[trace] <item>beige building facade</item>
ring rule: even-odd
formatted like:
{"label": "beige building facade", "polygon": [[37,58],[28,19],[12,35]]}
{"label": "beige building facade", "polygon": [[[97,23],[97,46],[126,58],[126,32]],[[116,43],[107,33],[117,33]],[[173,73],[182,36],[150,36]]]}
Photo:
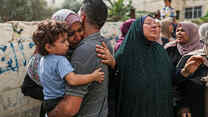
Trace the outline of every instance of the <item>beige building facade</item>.
{"label": "beige building facade", "polygon": [[[208,0],[172,0],[172,7],[175,8],[176,12],[177,18],[181,20],[188,19],[192,19],[200,17],[205,15],[208,11]],[[135,10],[146,11],[154,12],[164,7],[164,0],[131,0],[133,1],[133,6],[137,9]]]}
{"label": "beige building facade", "polygon": [[60,8],[64,2],[66,0],[46,0],[47,4],[47,6],[51,8],[51,7],[54,8]]}

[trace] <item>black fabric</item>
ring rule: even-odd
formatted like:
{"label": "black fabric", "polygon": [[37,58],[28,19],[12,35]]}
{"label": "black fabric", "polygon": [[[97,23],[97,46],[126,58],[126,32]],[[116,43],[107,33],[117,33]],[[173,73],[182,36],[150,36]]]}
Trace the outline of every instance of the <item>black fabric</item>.
{"label": "black fabric", "polygon": [[40,116],[41,117],[45,117],[45,113],[46,113],[43,109],[43,101],[41,104],[40,110],[40,114],[39,112]]}
{"label": "black fabric", "polygon": [[28,74],[26,74],[22,85],[21,88],[21,90],[24,95],[25,96],[29,96],[35,99],[42,101],[44,96],[43,95],[43,88],[37,84],[30,78]]}
{"label": "black fabric", "polygon": [[173,24],[173,28],[172,37],[175,38],[176,38],[176,34],[177,24]]}
{"label": "black fabric", "polygon": [[161,38],[162,44],[162,46],[166,46],[164,45],[167,44],[169,42],[168,38],[161,37],[163,38]]}
{"label": "black fabric", "polygon": [[74,47],[70,47],[70,48],[67,52],[65,57],[69,60],[67,61],[71,61],[71,57],[73,53],[76,48],[76,46]]}
{"label": "black fabric", "polygon": [[[181,78],[177,76],[174,76],[173,79],[174,79],[173,82],[173,96],[174,100],[173,98],[174,112],[174,116],[176,117],[178,116],[177,113],[180,107],[179,103],[180,97],[181,99],[180,95],[181,96],[178,85],[185,81],[187,79],[185,78]],[[169,58],[174,66],[175,67],[176,67],[182,56],[180,54],[177,48],[177,46],[172,46],[174,47],[170,47],[165,50],[168,52]],[[182,68],[177,68],[177,71],[175,71],[179,74]]]}
{"label": "black fabric", "polygon": [[172,62],[175,67],[176,67],[176,66],[180,60],[182,56],[180,54],[176,46],[172,47],[170,47],[165,50],[168,52],[169,58]]}
{"label": "black fabric", "polygon": [[[181,106],[180,107],[179,102],[181,99],[181,94],[179,86],[180,85],[187,79],[185,78],[181,78],[177,76],[174,76],[173,79],[174,79],[173,82],[173,100],[174,112],[174,116],[176,117],[178,116],[177,113]],[[170,47],[165,50],[168,52],[169,58],[174,66],[176,69],[176,67],[182,56],[180,54],[177,48],[177,46],[172,46],[174,47]],[[176,71],[179,75],[182,68],[177,68],[177,71]]]}
{"label": "black fabric", "polygon": [[134,22],[131,26],[125,40],[124,40],[116,54],[116,60],[119,72],[121,77],[120,86],[119,96],[118,117],[173,117],[172,98],[172,88],[171,79],[173,70],[166,51],[164,49],[161,45],[155,42],[148,41],[144,35],[143,30],[143,26],[145,17],[141,17]]}
{"label": "black fabric", "polygon": [[[201,81],[201,77],[202,78],[208,75],[208,67],[202,64],[197,70],[194,74],[192,74],[187,78],[186,79],[188,80],[185,80],[176,86],[178,86],[177,92],[178,91],[180,95],[180,97],[181,99],[177,102],[178,108],[179,109],[183,107],[187,107],[191,109],[190,110],[192,115],[192,117],[205,117],[205,86],[204,82]],[[177,64],[177,69],[179,69],[183,68],[186,62],[191,56],[192,55],[187,55],[182,57],[178,65]]]}
{"label": "black fabric", "polygon": [[109,81],[108,100],[108,108],[109,112],[108,113],[108,117],[117,117],[118,103],[119,90],[120,86],[120,77],[118,72],[116,68],[116,66],[114,70],[110,69],[110,76]]}
{"label": "black fabric", "polygon": [[45,117],[45,114],[52,111],[56,106],[63,98],[64,97],[61,97],[59,98],[47,100],[44,100],[41,106],[42,108],[41,112],[40,113],[40,117]]}

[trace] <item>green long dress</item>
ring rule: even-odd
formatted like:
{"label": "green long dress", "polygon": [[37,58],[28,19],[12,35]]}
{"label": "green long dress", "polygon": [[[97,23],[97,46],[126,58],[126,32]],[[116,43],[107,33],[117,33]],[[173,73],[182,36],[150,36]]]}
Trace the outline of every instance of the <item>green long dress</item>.
{"label": "green long dress", "polygon": [[143,30],[143,26],[145,18],[150,16],[146,16],[138,19],[132,24],[126,37],[124,41],[116,54],[117,67],[120,73],[121,80],[120,83],[119,99],[118,106],[118,117],[173,117],[172,100],[172,88],[171,77],[172,73],[171,64],[168,58],[166,51],[160,45],[155,42],[148,41],[144,35]]}

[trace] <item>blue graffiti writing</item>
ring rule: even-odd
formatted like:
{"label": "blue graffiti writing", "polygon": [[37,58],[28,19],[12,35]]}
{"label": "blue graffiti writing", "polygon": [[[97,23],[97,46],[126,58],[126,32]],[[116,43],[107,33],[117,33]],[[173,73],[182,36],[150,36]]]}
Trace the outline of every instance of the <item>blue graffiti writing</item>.
{"label": "blue graffiti writing", "polygon": [[[7,66],[4,68],[0,68],[0,74],[2,74],[3,73],[11,70],[12,71],[17,71],[19,67],[17,58],[13,43],[10,43],[10,47],[14,55],[15,66],[13,66],[13,62],[12,58],[9,58],[8,62],[7,60]],[[6,61],[5,60],[5,57],[2,57],[4,60],[2,61]]]}
{"label": "blue graffiti writing", "polygon": [[[9,42],[9,46],[3,45],[4,46],[0,46],[0,52],[6,53],[4,52],[9,51],[8,47],[9,49],[10,47],[10,52],[11,50],[12,54],[7,60],[6,57],[1,55],[0,62],[5,63],[5,65],[3,68],[1,65],[0,70],[0,75],[6,72],[12,71],[14,72],[18,71],[19,67],[19,62],[17,58],[17,55],[14,45],[12,42]],[[24,50],[24,46],[21,39],[20,41],[19,39],[18,44],[18,50],[20,53],[19,55],[18,53],[18,57],[21,56],[24,58],[20,60],[22,60],[23,67],[24,66],[28,65],[27,64],[27,60],[28,61],[25,56]],[[33,42],[31,42],[27,45],[32,49],[35,46]]]}
{"label": "blue graffiti writing", "polygon": [[4,53],[6,51],[7,47],[8,46],[0,46],[0,51],[1,49]]}
{"label": "blue graffiti writing", "polygon": [[27,63],[24,52],[24,47],[21,40],[18,41],[18,46],[21,53],[23,57],[23,64],[25,67]]}
{"label": "blue graffiti writing", "polygon": [[29,44],[29,48],[33,48],[35,46],[34,42],[30,42]]}
{"label": "blue graffiti writing", "polygon": [[3,63],[5,61],[5,57],[2,57],[1,60]]}
{"label": "blue graffiti writing", "polygon": [[[26,39],[21,39],[21,35],[24,30],[22,29],[18,29],[18,25],[14,25],[13,28],[14,34],[11,41],[8,43],[4,45],[0,45],[0,75],[2,75],[4,73],[12,71],[13,72],[17,72],[21,66],[25,67],[27,65],[28,61],[28,59],[25,53],[25,49],[29,47],[29,49],[33,49],[35,46],[34,42],[30,41],[32,40],[28,38]],[[118,34],[114,34],[110,36],[109,35],[109,40],[118,40]],[[108,31],[110,30],[103,30],[104,34],[113,33]],[[23,42],[29,42],[28,45],[25,45],[26,43],[23,44]]]}
{"label": "blue graffiti writing", "polygon": [[[12,25],[13,30],[15,34],[13,35],[12,40],[17,40],[17,50],[15,49],[16,45],[16,43],[14,47],[14,41],[9,42],[9,45],[0,45],[0,61],[2,63],[0,67],[0,75],[4,73],[10,71],[14,71],[12,72],[18,71],[20,64],[21,63],[25,67],[27,63],[27,61],[24,51],[25,47],[24,49],[23,40],[21,38],[21,34],[24,30],[23,29],[19,29],[18,25]],[[32,49],[33,48],[35,44],[33,42],[30,42],[28,46]],[[7,52],[11,53],[8,57],[8,54],[1,54],[2,53],[9,53]],[[20,61],[19,62],[17,57],[22,57],[21,59],[19,58],[19,60],[22,60]],[[23,39],[25,40],[29,40],[31,41],[31,39]],[[18,50],[18,55],[17,53]]]}

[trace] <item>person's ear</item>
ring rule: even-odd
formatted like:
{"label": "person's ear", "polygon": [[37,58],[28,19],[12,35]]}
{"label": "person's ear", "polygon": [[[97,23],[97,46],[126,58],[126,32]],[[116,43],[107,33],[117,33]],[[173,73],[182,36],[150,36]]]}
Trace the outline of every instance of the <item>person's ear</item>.
{"label": "person's ear", "polygon": [[50,53],[54,50],[53,49],[52,45],[51,45],[47,43],[45,46],[45,50],[49,53]]}
{"label": "person's ear", "polygon": [[79,17],[81,17],[82,25],[83,29],[85,26],[86,18],[86,14],[83,12],[81,12],[81,16]]}
{"label": "person's ear", "polygon": [[205,37],[208,38],[208,29],[205,33]]}
{"label": "person's ear", "polygon": [[81,12],[81,16],[82,24],[86,19],[86,14],[83,12]]}

